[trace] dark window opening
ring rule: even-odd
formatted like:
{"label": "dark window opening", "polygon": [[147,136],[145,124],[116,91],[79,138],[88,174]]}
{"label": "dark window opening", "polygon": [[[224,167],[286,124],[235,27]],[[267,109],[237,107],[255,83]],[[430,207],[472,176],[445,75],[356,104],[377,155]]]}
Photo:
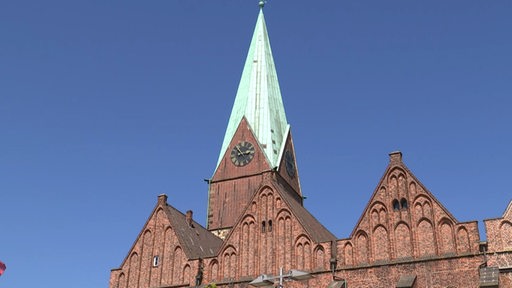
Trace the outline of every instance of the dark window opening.
{"label": "dark window opening", "polygon": [[268,223],[268,232],[272,232],[272,220],[269,220]]}
{"label": "dark window opening", "polygon": [[262,221],[262,223],[261,232],[264,233],[266,232],[266,225],[265,221]]}
{"label": "dark window opening", "polygon": [[400,210],[400,205],[398,201],[399,200],[394,199],[392,203],[393,207],[393,210],[396,211]]}
{"label": "dark window opening", "polygon": [[480,242],[479,245],[479,251],[482,253],[486,253],[488,248],[487,243],[486,241],[482,241],[484,242]]}
{"label": "dark window opening", "polygon": [[402,209],[408,209],[408,203],[406,199],[404,198],[402,198],[400,202],[401,208]]}

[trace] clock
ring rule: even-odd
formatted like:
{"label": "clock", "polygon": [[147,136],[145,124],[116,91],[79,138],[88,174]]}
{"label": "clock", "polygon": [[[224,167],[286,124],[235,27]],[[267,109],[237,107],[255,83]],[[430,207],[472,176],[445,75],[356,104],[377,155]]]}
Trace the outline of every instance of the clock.
{"label": "clock", "polygon": [[235,145],[230,154],[232,163],[237,166],[244,166],[248,164],[254,157],[255,152],[255,148],[253,144],[249,142],[243,141]]}
{"label": "clock", "polygon": [[290,150],[286,150],[285,155],[285,165],[287,174],[292,178],[294,178],[296,173],[296,169],[295,162],[293,154]]}

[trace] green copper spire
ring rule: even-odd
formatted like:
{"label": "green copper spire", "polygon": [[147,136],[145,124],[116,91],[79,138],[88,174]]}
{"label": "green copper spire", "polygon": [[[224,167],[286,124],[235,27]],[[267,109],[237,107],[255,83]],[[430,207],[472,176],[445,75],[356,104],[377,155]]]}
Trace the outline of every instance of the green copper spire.
{"label": "green copper spire", "polygon": [[288,131],[288,127],[272,53],[263,13],[263,9],[264,1],[259,1],[260,10],[248,54],[225,135],[217,165],[218,166],[223,157],[242,118],[246,118],[267,158],[271,167],[278,167],[283,143],[285,139],[285,135]]}

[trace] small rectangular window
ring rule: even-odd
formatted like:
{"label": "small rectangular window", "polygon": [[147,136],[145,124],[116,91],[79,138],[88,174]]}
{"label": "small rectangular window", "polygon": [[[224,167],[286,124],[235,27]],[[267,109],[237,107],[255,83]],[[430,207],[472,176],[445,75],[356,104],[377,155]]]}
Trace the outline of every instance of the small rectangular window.
{"label": "small rectangular window", "polygon": [[153,259],[153,267],[157,267],[159,264],[159,256],[154,256]]}

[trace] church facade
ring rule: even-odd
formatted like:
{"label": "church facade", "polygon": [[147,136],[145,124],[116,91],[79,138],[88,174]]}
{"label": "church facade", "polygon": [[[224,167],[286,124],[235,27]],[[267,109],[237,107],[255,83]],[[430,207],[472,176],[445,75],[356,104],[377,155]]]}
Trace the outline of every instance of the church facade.
{"label": "church facade", "polygon": [[290,125],[287,121],[263,13],[263,4],[260,4],[260,11],[215,171],[209,182],[208,210],[206,228],[194,220],[192,211],[180,212],[167,202],[167,195],[160,195],[143,228],[119,267],[111,270],[109,288],[234,287],[252,287],[250,283],[260,275],[278,275],[280,271],[301,270],[313,277],[302,281],[287,281],[285,287],[444,287],[512,287],[512,201],[501,217],[485,220],[487,241],[481,241],[477,222],[459,222],[418,179],[404,163],[400,152],[390,152],[389,164],[349,238],[339,239],[324,227],[304,206]]}

